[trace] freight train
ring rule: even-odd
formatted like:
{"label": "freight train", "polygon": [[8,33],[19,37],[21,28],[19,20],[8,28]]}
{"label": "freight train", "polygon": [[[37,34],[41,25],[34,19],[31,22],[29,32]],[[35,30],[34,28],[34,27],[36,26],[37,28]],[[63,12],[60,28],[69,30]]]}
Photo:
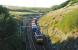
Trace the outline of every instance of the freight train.
{"label": "freight train", "polygon": [[34,33],[35,41],[39,43],[43,42],[43,35],[40,31],[39,27],[37,25],[37,18],[33,18],[32,21],[32,32]]}

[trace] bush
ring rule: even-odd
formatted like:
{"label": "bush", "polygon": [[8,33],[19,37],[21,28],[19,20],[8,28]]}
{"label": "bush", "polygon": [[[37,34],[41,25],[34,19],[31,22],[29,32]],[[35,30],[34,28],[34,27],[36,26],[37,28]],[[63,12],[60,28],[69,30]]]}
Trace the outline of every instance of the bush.
{"label": "bush", "polygon": [[18,37],[18,31],[17,26],[18,28],[18,23],[16,19],[15,20],[13,16],[10,16],[8,9],[6,7],[0,6],[0,50],[25,50],[25,45],[23,41],[22,42],[22,38],[21,40],[19,35]]}
{"label": "bush", "polygon": [[6,38],[11,35],[15,34],[17,30],[17,23],[15,19],[11,16],[10,17],[9,12],[7,8],[0,6],[0,38],[2,39]]}

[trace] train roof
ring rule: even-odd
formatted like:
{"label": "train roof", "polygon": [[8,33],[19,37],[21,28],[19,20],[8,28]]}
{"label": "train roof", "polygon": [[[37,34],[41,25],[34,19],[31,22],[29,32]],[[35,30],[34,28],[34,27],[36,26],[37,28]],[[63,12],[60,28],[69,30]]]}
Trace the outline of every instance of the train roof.
{"label": "train roof", "polygon": [[40,31],[36,31],[35,34],[39,36],[43,35],[42,34]]}
{"label": "train roof", "polygon": [[38,18],[32,18],[36,20]]}

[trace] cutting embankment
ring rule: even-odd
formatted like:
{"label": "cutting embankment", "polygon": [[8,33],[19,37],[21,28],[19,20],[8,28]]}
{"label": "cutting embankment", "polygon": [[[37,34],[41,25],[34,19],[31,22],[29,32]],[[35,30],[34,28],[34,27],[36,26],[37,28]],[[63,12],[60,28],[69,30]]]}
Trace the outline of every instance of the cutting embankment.
{"label": "cutting embankment", "polygon": [[[68,39],[70,37],[77,38],[78,36],[78,4],[74,4],[76,5],[68,6],[70,7],[67,6],[63,8],[53,11],[52,11],[40,18],[38,22],[40,26],[41,26],[45,26],[43,27],[41,27],[41,30],[45,36],[49,36],[51,41],[53,44],[63,42],[63,41]],[[48,28],[48,32],[46,31]],[[46,27],[45,28],[46,25],[48,26]]]}

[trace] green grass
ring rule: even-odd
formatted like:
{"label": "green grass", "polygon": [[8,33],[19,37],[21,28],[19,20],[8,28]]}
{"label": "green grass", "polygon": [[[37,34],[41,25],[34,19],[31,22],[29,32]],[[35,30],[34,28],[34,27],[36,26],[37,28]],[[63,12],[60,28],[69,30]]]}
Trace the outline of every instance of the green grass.
{"label": "green grass", "polygon": [[32,14],[38,14],[38,13],[26,12],[21,12],[13,11],[8,12],[12,15],[21,15]]}
{"label": "green grass", "polygon": [[71,3],[71,5],[78,2],[78,0],[69,0]]}
{"label": "green grass", "polygon": [[63,19],[59,22],[59,26],[63,32],[67,32],[71,31],[75,28],[78,28],[78,9],[74,9],[76,10],[73,10],[64,15]]}

